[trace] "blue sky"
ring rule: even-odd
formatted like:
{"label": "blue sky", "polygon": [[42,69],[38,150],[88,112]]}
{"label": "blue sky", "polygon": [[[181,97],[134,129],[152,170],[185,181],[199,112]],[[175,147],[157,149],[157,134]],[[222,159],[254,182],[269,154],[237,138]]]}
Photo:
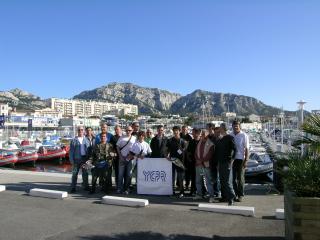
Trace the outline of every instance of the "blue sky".
{"label": "blue sky", "polygon": [[320,109],[320,1],[270,0],[197,0],[191,1],[157,0],[110,0],[106,1],[88,0],[51,0],[46,1],[20,0],[0,0],[0,90],[8,90],[17,87],[44,98],[51,97],[60,97],[69,98],[81,92],[114,82],[129,82],[146,87],[156,87],[185,95],[197,89],[201,89],[216,92],[232,93],[255,97],[267,104],[289,110],[297,110],[297,100],[303,99],[307,101],[306,109]]}

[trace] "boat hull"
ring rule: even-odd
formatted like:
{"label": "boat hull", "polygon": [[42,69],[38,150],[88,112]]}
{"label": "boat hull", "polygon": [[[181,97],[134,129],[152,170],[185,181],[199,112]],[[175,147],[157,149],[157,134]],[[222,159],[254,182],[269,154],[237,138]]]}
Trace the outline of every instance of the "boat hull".
{"label": "boat hull", "polygon": [[14,164],[18,161],[18,157],[15,155],[10,155],[8,156],[0,156],[0,166],[8,165],[13,164]]}
{"label": "boat hull", "polygon": [[61,158],[65,158],[66,154],[66,151],[61,149],[58,150],[48,151],[45,153],[38,153],[38,157],[37,161],[44,161],[57,159]]}
{"label": "boat hull", "polygon": [[17,162],[19,163],[34,162],[38,160],[38,154],[36,153],[25,154],[21,153],[23,154],[18,154],[18,160]]}

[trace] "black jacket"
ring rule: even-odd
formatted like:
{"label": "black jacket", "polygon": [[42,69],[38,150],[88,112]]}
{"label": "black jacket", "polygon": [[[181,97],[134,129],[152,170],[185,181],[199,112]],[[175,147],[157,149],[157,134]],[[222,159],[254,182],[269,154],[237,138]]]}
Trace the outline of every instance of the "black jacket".
{"label": "black jacket", "polygon": [[168,139],[164,135],[161,139],[161,142],[159,142],[159,140],[157,136],[156,136],[152,138],[150,145],[152,151],[151,156],[153,158],[165,158],[167,155],[167,147],[166,147]]}

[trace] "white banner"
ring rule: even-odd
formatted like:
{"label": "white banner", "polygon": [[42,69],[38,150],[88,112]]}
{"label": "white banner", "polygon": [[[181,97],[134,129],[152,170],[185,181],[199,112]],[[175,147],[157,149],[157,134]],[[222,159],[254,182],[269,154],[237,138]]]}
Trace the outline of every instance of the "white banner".
{"label": "white banner", "polygon": [[164,158],[145,158],[143,159],[137,159],[137,193],[140,194],[165,195],[173,195],[172,186],[172,163]]}

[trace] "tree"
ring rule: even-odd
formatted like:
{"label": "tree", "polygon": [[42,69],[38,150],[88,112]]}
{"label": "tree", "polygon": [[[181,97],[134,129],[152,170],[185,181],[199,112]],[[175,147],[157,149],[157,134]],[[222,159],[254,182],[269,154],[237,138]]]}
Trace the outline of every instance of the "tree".
{"label": "tree", "polygon": [[184,122],[185,125],[191,126],[195,121],[195,116],[194,115],[190,115]]}
{"label": "tree", "polygon": [[302,138],[295,142],[294,145],[307,144],[305,145],[309,146],[309,150],[313,152],[314,153],[319,154],[320,152],[320,115],[316,114],[311,114],[304,122],[301,127],[302,130],[305,134]]}

